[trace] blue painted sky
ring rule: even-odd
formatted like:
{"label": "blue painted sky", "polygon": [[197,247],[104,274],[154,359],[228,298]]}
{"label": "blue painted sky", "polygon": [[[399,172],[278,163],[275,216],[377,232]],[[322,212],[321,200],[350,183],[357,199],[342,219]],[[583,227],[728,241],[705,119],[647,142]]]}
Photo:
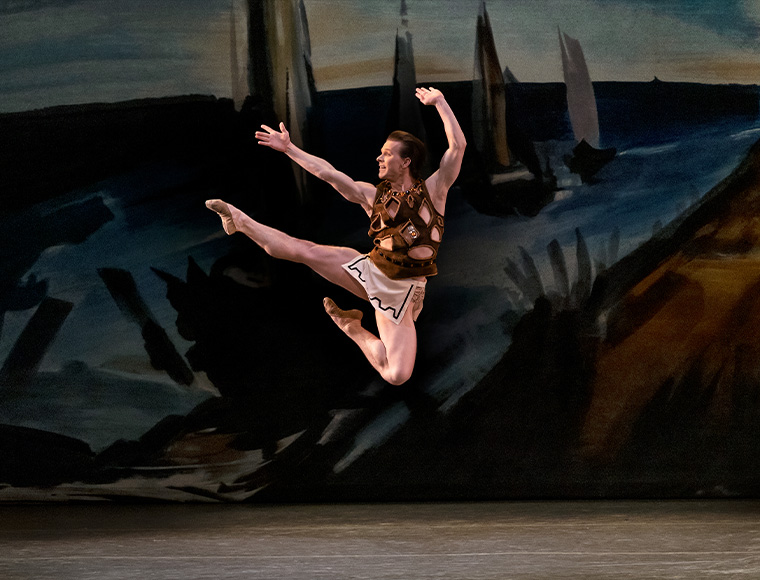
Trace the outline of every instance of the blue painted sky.
{"label": "blue painted sky", "polygon": [[[229,63],[229,13],[233,0],[0,0],[0,113],[58,105],[194,93],[230,96],[231,90]],[[655,76],[665,80],[754,83],[760,81],[760,0],[495,0],[487,1],[502,66],[508,66],[520,81],[558,81],[562,79],[556,26],[582,42],[593,80],[650,80]],[[391,81],[394,36],[399,25],[398,0],[304,0],[311,30],[315,74],[319,90],[387,84]],[[465,80],[472,77],[476,17],[480,0],[407,0],[419,81]]]}

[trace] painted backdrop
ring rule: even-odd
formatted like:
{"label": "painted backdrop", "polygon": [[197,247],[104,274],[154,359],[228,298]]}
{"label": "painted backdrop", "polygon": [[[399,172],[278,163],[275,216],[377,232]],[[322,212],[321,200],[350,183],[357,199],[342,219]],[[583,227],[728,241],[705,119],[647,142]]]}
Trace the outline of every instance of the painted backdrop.
{"label": "painted backdrop", "polygon": [[[371,0],[134,0],[0,0],[0,500],[312,501],[580,497],[751,496],[760,491],[760,165],[758,103],[760,4],[751,0],[551,0],[538,9],[528,0]],[[271,260],[243,235],[226,236],[203,200],[222,197],[262,221],[299,237],[370,250],[365,213],[276,153],[256,145],[252,133],[263,123],[286,122],[295,141],[360,181],[377,180],[376,155],[390,129],[407,129],[426,140],[433,170],[446,145],[439,117],[414,99],[417,84],[442,89],[467,135],[468,147],[461,176],[450,193],[438,275],[430,279],[418,329],[420,346],[414,376],[400,388],[384,383],[324,312],[321,299],[328,295],[344,308],[371,309],[299,266]]]}

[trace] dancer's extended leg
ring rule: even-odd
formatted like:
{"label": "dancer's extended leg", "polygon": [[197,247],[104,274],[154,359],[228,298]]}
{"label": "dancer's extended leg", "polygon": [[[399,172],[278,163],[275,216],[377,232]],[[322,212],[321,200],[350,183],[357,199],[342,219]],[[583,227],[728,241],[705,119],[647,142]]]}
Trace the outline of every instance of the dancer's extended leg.
{"label": "dancer's extended leg", "polygon": [[361,312],[356,310],[343,311],[330,299],[325,297],[324,305],[327,312],[342,331],[357,344],[370,363],[387,382],[399,386],[409,379],[413,371],[416,356],[417,344],[416,331],[412,313],[407,311],[401,323],[397,325],[378,312],[376,316],[380,339],[361,326]]}
{"label": "dancer's extended leg", "polygon": [[304,264],[329,281],[346,289],[363,299],[369,300],[362,286],[341,267],[361,254],[352,248],[322,245],[309,241],[293,237],[281,231],[258,222],[232,205],[220,200],[210,200],[206,202],[208,208],[219,214],[222,219],[224,229],[228,233],[241,232],[255,242],[272,257]]}

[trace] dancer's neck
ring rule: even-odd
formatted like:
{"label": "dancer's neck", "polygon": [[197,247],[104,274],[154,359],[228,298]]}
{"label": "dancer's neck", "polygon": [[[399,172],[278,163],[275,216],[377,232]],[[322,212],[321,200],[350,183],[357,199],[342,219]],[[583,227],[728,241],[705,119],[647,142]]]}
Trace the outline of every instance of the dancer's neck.
{"label": "dancer's neck", "polygon": [[397,181],[389,181],[391,186],[392,190],[399,192],[405,192],[411,189],[415,181],[408,175],[403,178]]}

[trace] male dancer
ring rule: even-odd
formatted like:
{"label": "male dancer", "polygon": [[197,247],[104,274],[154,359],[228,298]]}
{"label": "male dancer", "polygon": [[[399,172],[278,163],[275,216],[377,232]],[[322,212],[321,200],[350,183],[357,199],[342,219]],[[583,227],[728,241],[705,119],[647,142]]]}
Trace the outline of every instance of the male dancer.
{"label": "male dancer", "polygon": [[425,146],[420,140],[406,132],[396,131],[389,136],[377,158],[381,183],[377,186],[353,180],[322,159],[307,153],[293,144],[283,123],[279,125],[279,132],[265,125],[255,135],[260,144],[284,153],[304,169],[333,186],[343,197],[362,206],[370,219],[370,236],[375,244],[373,250],[365,255],[351,248],[321,245],[295,238],[257,222],[233,206],[220,200],[208,200],[205,205],[221,216],[226,234],[242,232],[260,246],[272,257],[305,264],[326,279],[369,301],[375,308],[378,332],[376,336],[361,326],[362,311],[357,310],[341,311],[330,298],[324,298],[324,307],[338,327],[358,345],[370,363],[388,383],[400,385],[409,379],[413,371],[417,349],[415,321],[421,309],[427,277],[437,273],[436,257],[443,233],[445,204],[448,191],[458,176],[466,144],[463,133],[450,107],[440,90],[418,88],[415,95],[425,105],[435,106],[443,122],[448,144],[437,171],[423,181],[419,173],[424,162]]}

